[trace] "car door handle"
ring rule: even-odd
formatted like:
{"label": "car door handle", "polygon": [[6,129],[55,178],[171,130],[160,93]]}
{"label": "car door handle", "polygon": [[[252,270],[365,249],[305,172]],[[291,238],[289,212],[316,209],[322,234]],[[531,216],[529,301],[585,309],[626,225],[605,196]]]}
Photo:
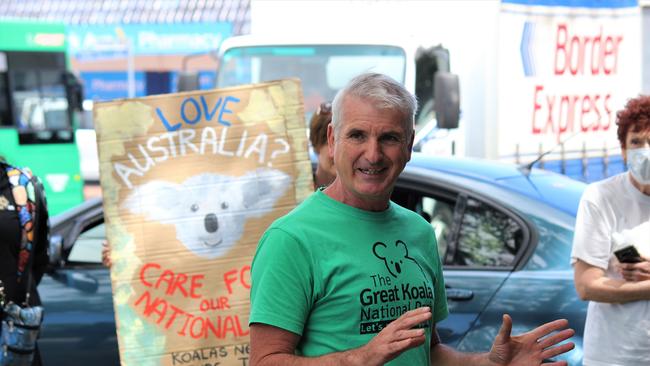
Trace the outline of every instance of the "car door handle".
{"label": "car door handle", "polygon": [[446,288],[446,295],[448,300],[461,301],[468,301],[472,299],[474,295],[473,291],[464,289]]}

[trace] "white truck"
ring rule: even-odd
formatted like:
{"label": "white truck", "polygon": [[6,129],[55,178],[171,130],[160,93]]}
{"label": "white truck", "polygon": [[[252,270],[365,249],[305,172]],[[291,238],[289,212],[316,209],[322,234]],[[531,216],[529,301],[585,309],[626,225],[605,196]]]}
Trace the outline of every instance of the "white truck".
{"label": "white truck", "polygon": [[416,150],[428,139],[440,143],[438,154],[454,154],[456,148],[452,138],[434,138],[438,133],[449,134],[449,130],[457,130],[459,118],[459,101],[458,78],[449,72],[449,52],[440,45],[427,48],[412,46],[405,43],[362,39],[328,37],[317,41],[312,37],[271,37],[241,36],[226,39],[221,46],[219,55],[220,65],[217,80],[218,88],[291,77],[300,78],[304,96],[305,116],[308,120],[322,102],[332,101],[336,92],[353,77],[363,72],[370,71],[387,74],[404,85],[417,96],[420,104],[416,117]]}
{"label": "white truck", "polygon": [[[539,165],[589,182],[624,170],[616,135],[615,112],[641,91],[641,26],[640,9],[636,0],[615,1],[527,0],[436,2],[408,1],[301,1],[252,1],[252,35],[226,39],[220,47],[217,87],[295,76],[301,78],[305,95],[305,111],[308,118],[322,100],[330,100],[338,88],[353,76],[364,71],[378,71],[392,76],[416,94],[422,107],[417,116],[417,149],[430,153],[462,155],[517,162],[523,165],[535,161]],[[459,75],[462,93],[459,97],[456,81],[449,71]],[[459,99],[462,113],[458,127],[455,118]],[[439,107],[439,118],[431,111]]]}

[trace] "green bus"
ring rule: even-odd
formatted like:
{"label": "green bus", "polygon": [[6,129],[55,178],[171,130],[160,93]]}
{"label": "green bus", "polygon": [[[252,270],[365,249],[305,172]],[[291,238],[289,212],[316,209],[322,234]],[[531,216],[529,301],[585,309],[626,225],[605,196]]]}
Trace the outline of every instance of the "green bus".
{"label": "green bus", "polygon": [[78,124],[76,110],[80,110],[82,100],[80,83],[69,70],[66,48],[66,34],[64,25],[20,20],[1,20],[0,25],[0,156],[13,165],[29,167],[44,183],[51,215],[72,207],[83,201],[83,181],[81,177],[79,155],[75,140],[75,129]]}

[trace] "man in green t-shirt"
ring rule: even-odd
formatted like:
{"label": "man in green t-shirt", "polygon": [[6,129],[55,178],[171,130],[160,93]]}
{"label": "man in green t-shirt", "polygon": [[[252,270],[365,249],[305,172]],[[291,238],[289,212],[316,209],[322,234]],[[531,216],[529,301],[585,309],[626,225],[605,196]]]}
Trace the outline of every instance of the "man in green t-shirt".
{"label": "man in green t-shirt", "polygon": [[416,98],[400,84],[385,75],[369,73],[354,78],[335,96],[332,121],[328,128],[329,154],[333,157],[337,176],[332,184],[316,192],[287,215],[275,221],[261,238],[252,266],[251,311],[250,315],[251,365],[409,365],[535,365],[573,348],[573,343],[559,344],[574,334],[566,320],[557,320],[518,336],[511,336],[512,321],[507,315],[489,353],[479,354],[463,354],[441,344],[435,325],[448,315],[442,266],[437,254],[435,235],[430,225],[418,215],[391,202],[390,197],[397,178],[410,158],[414,137],[413,120],[417,105]]}

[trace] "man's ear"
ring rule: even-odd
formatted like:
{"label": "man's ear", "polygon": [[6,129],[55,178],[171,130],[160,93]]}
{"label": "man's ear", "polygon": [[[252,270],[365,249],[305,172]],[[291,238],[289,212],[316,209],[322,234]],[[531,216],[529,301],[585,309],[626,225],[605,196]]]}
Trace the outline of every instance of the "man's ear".
{"label": "man's ear", "polygon": [[245,208],[251,210],[254,217],[260,217],[265,213],[271,211],[277,200],[284,195],[288,188],[292,186],[290,176],[280,170],[260,168],[239,178],[245,180],[242,186],[243,192],[243,204]]}
{"label": "man's ear", "polygon": [[178,212],[178,207],[182,202],[183,192],[182,187],[176,184],[164,181],[151,181],[143,185],[135,187],[123,203],[122,206],[127,209],[130,213],[138,215],[144,215],[148,220],[163,221],[173,219]]}
{"label": "man's ear", "polygon": [[328,155],[332,160],[334,159],[334,155],[335,149],[334,150],[335,140],[335,133],[333,124],[331,122],[328,124],[327,131],[328,151]]}

